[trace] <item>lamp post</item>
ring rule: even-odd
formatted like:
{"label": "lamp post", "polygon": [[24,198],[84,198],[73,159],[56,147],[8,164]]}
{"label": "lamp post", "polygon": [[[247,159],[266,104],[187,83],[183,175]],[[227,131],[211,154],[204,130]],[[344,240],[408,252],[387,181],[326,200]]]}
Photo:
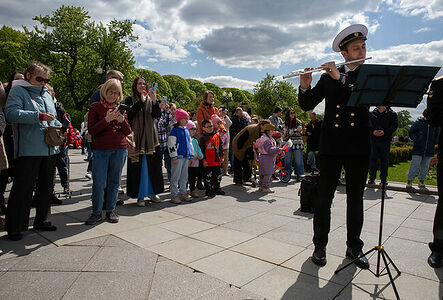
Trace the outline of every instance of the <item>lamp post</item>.
{"label": "lamp post", "polygon": [[224,100],[226,103],[226,108],[229,114],[229,102],[231,101],[232,97],[232,93],[230,90],[229,93],[226,93],[226,91],[223,91],[223,94],[222,94],[224,98]]}

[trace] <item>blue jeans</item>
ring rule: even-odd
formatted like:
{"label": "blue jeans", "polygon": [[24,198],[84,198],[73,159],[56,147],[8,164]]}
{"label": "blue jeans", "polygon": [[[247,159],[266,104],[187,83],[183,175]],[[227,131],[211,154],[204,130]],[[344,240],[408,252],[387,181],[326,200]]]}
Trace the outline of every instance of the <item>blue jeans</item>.
{"label": "blue jeans", "polygon": [[416,155],[412,155],[412,158],[408,174],[408,180],[412,181],[415,179],[418,169],[419,171],[418,180],[423,181],[425,180],[429,170],[430,160],[431,162],[432,157]]}
{"label": "blue jeans", "polygon": [[317,169],[316,168],[316,162],[315,151],[309,151],[308,154],[307,160],[307,164],[310,166],[311,170]]}
{"label": "blue jeans", "polygon": [[94,149],[94,155],[92,167],[93,188],[92,191],[92,206],[94,214],[101,214],[104,198],[104,191],[107,187],[106,211],[113,211],[117,202],[118,192],[122,170],[127,156],[127,149],[122,149],[100,150]]}
{"label": "blue jeans", "polygon": [[[183,194],[186,193],[187,188],[188,174],[188,169],[189,159],[180,158],[176,160],[179,162],[176,164],[171,163],[171,174],[170,187],[170,191],[172,195],[176,195],[179,193]],[[180,187],[180,191],[179,189],[178,187]]]}
{"label": "blue jeans", "polygon": [[294,166],[294,172],[299,178],[299,176],[304,174],[304,173],[303,150],[291,148],[288,152],[285,152],[285,169],[290,173],[288,174],[292,174],[292,166]]}

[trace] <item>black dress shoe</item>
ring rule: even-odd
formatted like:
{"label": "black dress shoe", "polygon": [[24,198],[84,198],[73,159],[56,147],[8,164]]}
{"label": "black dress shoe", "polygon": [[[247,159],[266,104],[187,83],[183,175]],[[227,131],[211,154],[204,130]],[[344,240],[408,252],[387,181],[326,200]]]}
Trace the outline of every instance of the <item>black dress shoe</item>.
{"label": "black dress shoe", "polygon": [[54,194],[51,197],[51,203],[55,205],[59,205],[63,204],[63,201],[60,199]]}
{"label": "black dress shoe", "polygon": [[311,258],[314,263],[315,264],[322,267],[323,266],[325,266],[327,262],[326,257],[326,249],[324,248],[318,248],[316,247]]}
{"label": "black dress shoe", "polygon": [[433,268],[441,268],[443,265],[443,253],[438,252],[436,251],[432,251],[432,252],[428,259],[428,264]]}
{"label": "black dress shoe", "polygon": [[197,184],[196,188],[199,190],[205,190],[205,188],[201,182]]}
{"label": "black dress shoe", "polygon": [[38,224],[34,224],[33,229],[39,231],[56,231],[57,229],[58,228],[50,223],[52,222],[46,221],[41,224],[37,225]]}
{"label": "black dress shoe", "polygon": [[216,193],[214,194],[219,195],[225,195],[226,193],[222,190],[220,189],[214,192]]}
{"label": "black dress shoe", "polygon": [[8,233],[7,237],[9,238],[7,239],[14,241],[18,241],[22,239],[23,237],[24,236],[20,233]]}
{"label": "black dress shoe", "polygon": [[346,257],[347,257],[353,260],[359,257],[354,263],[356,265],[360,268],[363,269],[369,269],[369,264],[367,259],[365,256],[361,256],[363,255],[363,252],[361,250],[357,251],[355,251],[348,247],[346,251]]}

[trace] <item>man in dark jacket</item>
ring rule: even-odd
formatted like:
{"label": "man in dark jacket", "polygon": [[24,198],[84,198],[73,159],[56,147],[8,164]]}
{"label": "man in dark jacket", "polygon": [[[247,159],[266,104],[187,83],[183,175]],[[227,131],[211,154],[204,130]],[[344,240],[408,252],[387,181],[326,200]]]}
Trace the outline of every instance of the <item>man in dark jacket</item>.
{"label": "man in dark jacket", "polygon": [[[439,268],[443,266],[443,199],[442,195],[443,189],[443,163],[441,160],[443,156],[443,135],[440,135],[439,141],[438,154],[437,176],[438,194],[439,196],[433,224],[433,242],[428,244],[432,252],[428,259],[428,264],[434,268]],[[429,94],[427,102],[428,106],[428,121],[431,126],[439,126],[441,130],[443,123],[443,76],[433,81],[431,85],[431,90]]]}
{"label": "man in dark jacket", "polygon": [[438,143],[439,129],[438,127],[430,125],[427,120],[427,111],[426,108],[423,112],[423,117],[416,120],[409,130],[409,135],[413,142],[412,157],[408,174],[408,178],[406,188],[412,188],[412,183],[416,176],[419,169],[418,181],[419,179],[418,188],[425,188],[424,179],[425,181],[429,168],[430,162],[435,153],[434,146]]}
{"label": "man in dark jacket", "polygon": [[[346,256],[352,259],[362,256],[354,263],[361,268],[369,268],[368,262],[362,251],[363,242],[360,238],[363,222],[363,196],[367,176],[370,146],[369,125],[369,107],[351,107],[347,105],[351,92],[351,85],[355,83],[362,61],[337,68],[334,62],[328,62],[322,65],[326,73],[322,75],[315,87],[311,89],[312,73],[301,75],[299,93],[298,97],[300,106],[305,111],[312,110],[325,98],[325,113],[320,140],[320,179],[318,200],[315,204],[314,213],[314,235],[313,240],[315,248],[312,257],[312,262],[323,267],[326,263],[326,247],[330,230],[331,212],[331,206],[343,166],[346,172],[347,214],[347,245]],[[365,25],[357,24],[346,28],[338,34],[333,43],[333,51],[340,52],[346,61],[361,59],[366,57],[366,36],[368,31]]]}
{"label": "man in dark jacket", "polygon": [[314,111],[309,114],[310,120],[306,128],[306,134],[308,135],[307,142],[307,155],[308,153],[307,162],[308,165],[311,170],[316,170],[316,164],[315,151],[319,150],[320,135],[321,131],[322,121],[323,120],[317,119],[317,115]]}
{"label": "man in dark jacket", "polygon": [[392,135],[398,127],[398,118],[396,113],[392,109],[385,106],[377,106],[371,114],[370,112],[371,130],[371,152],[369,164],[369,179],[368,184],[374,184],[377,171],[377,160],[380,159],[380,177],[382,184],[387,184],[387,178],[389,161],[389,157]]}

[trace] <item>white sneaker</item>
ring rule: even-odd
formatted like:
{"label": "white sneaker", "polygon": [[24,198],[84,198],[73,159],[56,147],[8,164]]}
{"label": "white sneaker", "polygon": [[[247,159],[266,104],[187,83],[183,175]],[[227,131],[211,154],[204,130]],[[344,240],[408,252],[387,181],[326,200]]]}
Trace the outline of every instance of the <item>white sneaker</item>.
{"label": "white sneaker", "polygon": [[92,180],[92,174],[89,172],[88,171],[85,175],[85,177],[91,180]]}
{"label": "white sneaker", "polygon": [[160,203],[162,202],[159,196],[157,195],[151,195],[153,196],[149,196],[150,201],[154,203]]}
{"label": "white sneaker", "polygon": [[137,200],[137,206],[141,207],[145,207],[146,205],[145,200],[142,198],[138,199]]}
{"label": "white sneaker", "polygon": [[120,186],[119,185],[118,192],[120,194],[124,194],[124,189]]}

